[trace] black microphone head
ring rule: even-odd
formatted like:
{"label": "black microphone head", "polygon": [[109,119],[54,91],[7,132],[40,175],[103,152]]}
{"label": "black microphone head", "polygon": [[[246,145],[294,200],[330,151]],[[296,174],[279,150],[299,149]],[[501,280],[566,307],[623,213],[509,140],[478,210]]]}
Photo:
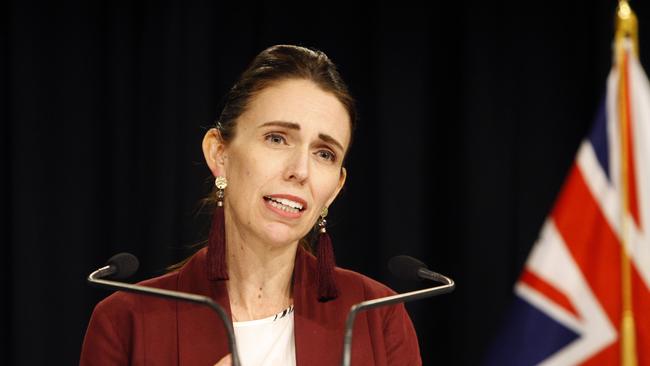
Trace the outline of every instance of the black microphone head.
{"label": "black microphone head", "polygon": [[424,263],[412,257],[405,255],[401,255],[393,257],[389,260],[388,267],[392,274],[401,279],[412,281],[417,281],[422,280],[418,274],[418,270],[422,268],[428,268]]}
{"label": "black microphone head", "polygon": [[137,258],[132,254],[123,252],[115,255],[108,260],[107,265],[115,267],[115,273],[111,277],[115,279],[124,279],[129,277],[134,274],[137,270],[139,266],[139,262]]}

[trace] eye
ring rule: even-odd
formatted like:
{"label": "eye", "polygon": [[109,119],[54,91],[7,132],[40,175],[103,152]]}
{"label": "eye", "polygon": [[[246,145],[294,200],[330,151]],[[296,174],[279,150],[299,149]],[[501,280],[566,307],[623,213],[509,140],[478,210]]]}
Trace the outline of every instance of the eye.
{"label": "eye", "polygon": [[331,162],[335,162],[336,160],[336,155],[332,152],[328,150],[320,150],[316,152],[317,156],[323,159]]}
{"label": "eye", "polygon": [[273,144],[286,144],[286,140],[285,137],[279,134],[274,133],[270,133],[265,136],[265,140]]}

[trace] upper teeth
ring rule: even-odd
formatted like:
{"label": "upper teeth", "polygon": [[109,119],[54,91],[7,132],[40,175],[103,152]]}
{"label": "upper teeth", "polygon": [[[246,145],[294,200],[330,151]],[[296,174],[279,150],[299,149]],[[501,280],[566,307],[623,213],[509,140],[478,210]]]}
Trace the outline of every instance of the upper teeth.
{"label": "upper teeth", "polygon": [[277,202],[290,207],[300,210],[302,210],[303,207],[302,204],[298,203],[297,202],[282,198],[268,197],[270,199]]}

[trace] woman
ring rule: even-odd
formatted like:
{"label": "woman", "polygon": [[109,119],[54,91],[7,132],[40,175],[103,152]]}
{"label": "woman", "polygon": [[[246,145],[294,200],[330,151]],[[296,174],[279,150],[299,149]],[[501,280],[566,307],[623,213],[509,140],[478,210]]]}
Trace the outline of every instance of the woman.
{"label": "woman", "polygon": [[[295,46],[281,45],[268,48],[259,54],[228,94],[217,126],[206,133],[202,145],[206,162],[215,178],[215,211],[207,247],[196,253],[177,271],[146,281],[145,285],[212,296],[231,315],[242,365],[335,365],[340,363],[345,319],[351,306],[365,300],[395,294],[389,288],[358,273],[334,267],[334,260],[325,224],[327,210],[345,183],[346,171],[342,164],[350,144],[355,118],[354,102],[333,63],[321,52]],[[214,365],[230,365],[224,327],[209,309],[195,305],[117,292],[99,303],[94,310],[85,338],[81,356],[81,365]],[[352,353],[352,365],[420,365],[419,347],[411,321],[402,305],[364,311],[356,320]],[[319,230],[318,259],[310,253],[304,239],[315,227]]]}

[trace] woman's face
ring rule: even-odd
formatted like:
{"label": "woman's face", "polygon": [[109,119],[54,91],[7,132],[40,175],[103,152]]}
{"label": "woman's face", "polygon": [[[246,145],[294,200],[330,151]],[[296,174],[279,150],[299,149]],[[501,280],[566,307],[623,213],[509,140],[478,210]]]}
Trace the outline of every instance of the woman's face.
{"label": "woman's face", "polygon": [[343,105],[333,94],[323,91],[310,80],[291,79],[276,83],[263,90],[252,99],[245,113],[238,118],[235,136],[227,145],[221,141],[216,130],[209,130],[204,141],[204,150],[208,164],[215,175],[224,175],[229,182],[225,192],[226,223],[230,234],[239,235],[244,242],[250,239],[260,240],[276,246],[297,242],[311,230],[323,208],[330,205],[344,184],[346,173],[341,164],[350,140],[350,125],[348,113]]}

